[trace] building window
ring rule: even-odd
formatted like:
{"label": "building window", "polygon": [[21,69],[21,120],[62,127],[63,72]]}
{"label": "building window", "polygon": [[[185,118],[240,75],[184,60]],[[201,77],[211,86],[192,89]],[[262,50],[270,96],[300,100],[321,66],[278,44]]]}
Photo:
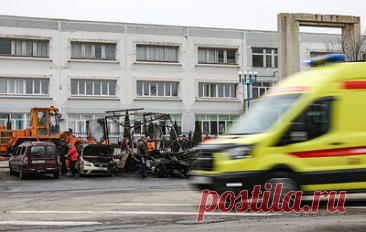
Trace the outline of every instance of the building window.
{"label": "building window", "polygon": [[[168,120],[163,121],[159,121],[160,126],[161,125],[165,125],[168,127],[162,127],[162,131],[163,135],[171,135],[171,125],[172,127],[176,121],[178,129],[179,130],[175,132],[179,135],[182,134],[182,122],[181,115],[170,115],[171,121],[171,122]],[[175,136],[174,134],[173,136]],[[172,124],[173,122],[173,125]]]}
{"label": "building window", "polygon": [[137,96],[161,97],[177,97],[178,95],[178,83],[176,82],[147,82],[137,81]]}
{"label": "building window", "polygon": [[199,83],[198,97],[203,98],[236,98],[236,84],[217,84],[203,83]]}
{"label": "building window", "polygon": [[[22,130],[28,128],[29,128],[27,117],[27,114],[9,114],[10,115],[11,127],[12,130]],[[6,124],[8,121],[8,114],[4,114],[0,114],[0,126],[6,126]]]}
{"label": "building window", "polygon": [[266,94],[267,94],[270,89],[274,84],[274,82],[257,82],[252,85],[252,98],[258,98]]}
{"label": "building window", "polygon": [[5,94],[28,94],[37,95],[48,94],[49,92],[49,80],[47,79],[24,79],[4,78],[0,78],[0,93]]}
{"label": "building window", "polygon": [[239,120],[239,116],[231,115],[195,115],[195,120],[199,122],[201,129],[202,133],[208,133],[212,135],[216,135],[225,133],[235,121]]}
{"label": "building window", "polygon": [[279,67],[278,66],[278,53],[277,49],[259,48],[252,48],[252,66],[255,67],[275,68]]}
{"label": "building window", "polygon": [[[71,129],[72,129],[74,135],[78,137],[82,137],[85,138],[87,137],[86,122],[87,120],[91,120],[93,119],[93,115],[87,115],[73,114],[69,114],[68,117],[68,128]],[[100,116],[100,118],[103,118],[105,116]]]}
{"label": "building window", "polygon": [[36,41],[24,40],[4,39],[0,39],[0,55],[20,56],[37,57],[48,57],[48,41]]}
{"label": "building window", "polygon": [[153,46],[137,45],[136,58],[137,61],[148,61],[167,62],[178,62],[178,47],[168,46]]}
{"label": "building window", "polygon": [[89,43],[84,43],[72,42],[71,45],[71,58],[76,59],[98,59],[115,60],[116,58],[115,52],[116,44],[111,44]]}
{"label": "building window", "polygon": [[[87,126],[89,121],[98,121],[105,118],[105,115],[89,114],[68,114],[68,122],[67,124],[68,128],[72,130],[74,135],[86,139],[88,135]],[[108,120],[107,125],[108,123],[108,129],[109,141],[113,144],[118,144],[119,141],[121,141],[123,133],[121,133],[122,129],[118,121]],[[102,133],[97,133],[93,134],[93,138],[97,143],[104,141],[104,134]],[[94,125],[101,126],[98,128],[94,128],[94,132],[99,130],[103,131],[103,126],[98,123]]]}
{"label": "building window", "polygon": [[[176,121],[177,123],[178,129],[177,133],[179,136],[182,132],[182,122],[181,115],[170,115],[170,116],[172,123],[168,120],[164,120],[154,121],[153,123],[159,125],[161,129],[162,135],[165,135],[170,136],[171,134],[171,127],[173,122],[173,125]],[[134,115],[134,121],[133,121],[135,126],[134,129],[134,133],[137,134],[145,134],[145,132],[148,128],[148,124],[144,124],[144,120],[143,115]],[[150,119],[147,115],[146,118],[147,122]]]}
{"label": "building window", "polygon": [[237,50],[221,49],[200,48],[199,48],[198,49],[198,63],[204,63],[223,64],[236,64],[236,54]]}
{"label": "building window", "polygon": [[100,96],[115,95],[116,81],[112,81],[90,80],[71,80],[71,94],[74,95],[89,95]]}

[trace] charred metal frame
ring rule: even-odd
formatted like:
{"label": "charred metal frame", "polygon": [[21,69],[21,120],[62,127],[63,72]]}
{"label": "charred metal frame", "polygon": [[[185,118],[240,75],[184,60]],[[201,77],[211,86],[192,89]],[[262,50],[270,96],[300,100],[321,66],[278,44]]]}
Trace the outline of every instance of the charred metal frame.
{"label": "charred metal frame", "polygon": [[[161,119],[169,120],[171,124],[170,126],[166,125],[163,126],[165,127],[170,127],[174,132],[176,139],[178,135],[173,125],[174,125],[170,116],[170,114],[158,113],[148,112],[146,112],[142,113],[137,111],[145,109],[143,108],[130,108],[128,109],[119,110],[113,111],[108,111],[104,112],[107,114],[104,118],[104,127],[103,129],[105,133],[104,135],[104,139],[109,143],[108,118],[109,119],[120,125],[124,127],[126,127],[125,123],[123,122],[119,122],[116,118],[128,116],[132,115],[143,114],[143,122],[139,121],[139,124],[135,125],[137,121],[137,120],[133,120],[128,124],[130,124],[127,128],[131,133],[132,139],[134,134],[133,131],[134,128],[143,125],[145,126],[145,132],[146,130],[146,125],[150,123],[151,122],[157,121]],[[162,126],[158,125],[154,125],[154,127],[159,127],[162,133]],[[181,149],[182,147],[181,143],[178,139],[178,143],[180,147]],[[132,144],[132,149],[134,149],[134,144],[132,141],[131,146]],[[131,111],[136,111],[128,114],[126,113]],[[89,124],[89,120],[88,119],[87,124],[88,125]],[[148,120],[147,117],[151,117]],[[133,126],[130,125],[133,124]],[[112,115],[107,115],[110,114]]]}

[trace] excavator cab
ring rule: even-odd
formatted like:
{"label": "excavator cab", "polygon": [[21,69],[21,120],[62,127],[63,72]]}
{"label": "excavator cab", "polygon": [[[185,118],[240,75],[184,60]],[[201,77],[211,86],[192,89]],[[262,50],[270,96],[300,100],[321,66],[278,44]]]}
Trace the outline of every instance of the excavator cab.
{"label": "excavator cab", "polygon": [[30,125],[31,130],[31,134],[38,137],[40,139],[59,139],[60,137],[59,116],[58,109],[54,107],[53,103],[50,108],[42,108],[36,107],[31,110],[30,119],[31,124]]}

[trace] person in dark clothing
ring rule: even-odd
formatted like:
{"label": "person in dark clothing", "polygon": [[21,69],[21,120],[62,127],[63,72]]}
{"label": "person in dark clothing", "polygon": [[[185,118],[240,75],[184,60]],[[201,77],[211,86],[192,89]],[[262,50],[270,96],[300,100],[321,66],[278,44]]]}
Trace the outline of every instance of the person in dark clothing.
{"label": "person in dark clothing", "polygon": [[182,143],[182,150],[187,150],[188,148],[188,142],[185,135],[183,135],[182,138],[183,138]]}
{"label": "person in dark clothing", "polygon": [[137,176],[141,178],[146,178],[145,174],[146,162],[148,155],[147,139],[146,137],[142,137],[137,143],[137,158],[139,159],[140,163],[140,167],[137,173]]}
{"label": "person in dark clothing", "polygon": [[173,150],[173,153],[179,153],[180,144],[179,141],[179,135],[173,143],[173,148],[172,146]]}
{"label": "person in dark clothing", "polygon": [[67,145],[65,143],[64,139],[61,139],[60,142],[60,153],[61,169],[61,175],[67,175],[66,159],[66,155],[68,154],[69,149]]}

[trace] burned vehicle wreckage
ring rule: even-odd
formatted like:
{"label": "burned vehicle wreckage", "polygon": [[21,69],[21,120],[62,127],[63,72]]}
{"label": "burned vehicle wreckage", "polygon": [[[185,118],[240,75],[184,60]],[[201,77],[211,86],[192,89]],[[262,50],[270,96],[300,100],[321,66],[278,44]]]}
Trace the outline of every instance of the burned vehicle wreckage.
{"label": "burned vehicle wreckage", "polygon": [[156,177],[166,177],[175,176],[186,177],[188,172],[192,167],[196,159],[196,154],[197,154],[196,150],[192,149],[191,150],[180,152],[182,153],[174,154],[168,152],[164,153],[156,152],[150,152],[150,158],[147,162],[147,167],[153,172]]}
{"label": "burned vehicle wreckage", "polygon": [[115,167],[114,150],[111,146],[99,144],[86,144],[81,150],[79,157],[79,159],[76,164],[76,168],[79,172],[79,176],[88,175],[96,175],[105,174],[110,175],[115,173]]}
{"label": "burned vehicle wreckage", "polygon": [[[135,108],[117,111],[106,111],[107,115],[103,118],[87,121],[88,141],[90,142],[79,149],[79,160],[76,165],[81,176],[86,175],[106,174],[109,175],[118,175],[123,172],[134,172],[138,170],[139,166],[139,162],[134,153],[134,141],[137,140],[134,136],[134,128],[153,124],[152,146],[149,146],[149,156],[146,163],[146,171],[153,176],[160,177],[186,177],[188,172],[194,164],[196,159],[197,153],[195,148],[180,150],[174,153],[168,150],[170,147],[165,148],[165,140],[162,135],[162,127],[169,128],[176,139],[178,136],[173,126],[169,126],[167,122],[160,125],[156,122],[168,121],[173,125],[170,115],[161,113],[137,113],[144,108]],[[117,140],[110,135],[111,124],[121,126],[131,134],[131,141],[129,149],[121,151],[120,146],[112,148],[112,143],[114,147]],[[134,120],[126,122],[120,122],[119,118],[138,114],[143,114],[143,120]],[[182,147],[181,141],[177,140],[176,141],[181,149]]]}

